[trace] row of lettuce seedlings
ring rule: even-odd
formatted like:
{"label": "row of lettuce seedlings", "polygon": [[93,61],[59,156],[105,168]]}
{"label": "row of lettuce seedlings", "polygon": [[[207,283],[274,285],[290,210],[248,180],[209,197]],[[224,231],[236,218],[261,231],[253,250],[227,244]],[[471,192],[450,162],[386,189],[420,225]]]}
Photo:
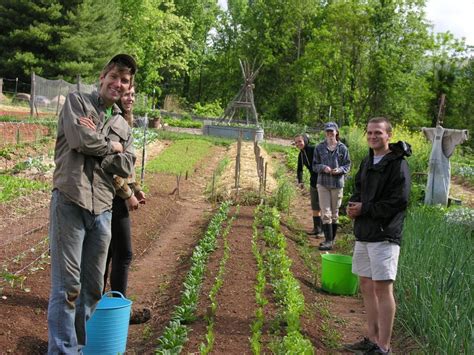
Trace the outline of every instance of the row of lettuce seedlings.
{"label": "row of lettuce seedlings", "polygon": [[200,344],[200,354],[209,354],[213,348],[215,337],[214,331],[215,317],[218,305],[217,298],[218,293],[224,282],[224,278],[226,265],[229,258],[231,249],[228,240],[228,236],[232,226],[233,222],[238,215],[238,207],[234,215],[227,224],[227,225],[222,235],[223,243],[223,255],[220,261],[218,272],[215,278],[215,281],[208,296],[210,301],[210,311],[206,317],[207,327],[207,331],[204,342]]}
{"label": "row of lettuce seedlings", "polygon": [[[223,223],[227,220],[230,207],[230,202],[225,201],[221,204],[217,213],[213,216],[203,237],[195,248],[191,257],[191,266],[183,283],[183,288],[180,304],[176,306],[171,319],[158,341],[159,345],[155,350],[155,354],[179,354],[187,340],[188,329],[187,325],[196,319],[196,313],[200,292],[206,269],[209,256],[216,248],[218,238],[221,233]],[[213,332],[214,316],[208,319],[208,332],[206,336],[207,344],[201,344],[201,350],[209,352],[212,348],[214,335]],[[215,310],[217,309],[216,296],[218,289],[222,286],[223,273],[219,269],[219,273],[216,283],[211,291],[211,303],[214,310],[211,314],[215,314]],[[226,240],[231,227],[231,223],[235,217],[232,217],[222,235]],[[225,259],[227,260],[229,252],[228,250]]]}
{"label": "row of lettuce seedlings", "polygon": [[310,341],[301,334],[300,317],[305,309],[304,297],[300,289],[299,283],[290,270],[291,260],[286,253],[286,240],[280,229],[280,217],[276,208],[261,205],[256,209],[253,230],[252,250],[257,262],[257,280],[255,288],[257,308],[255,312],[255,319],[251,326],[252,334],[250,339],[252,352],[256,354],[262,354],[262,329],[265,321],[264,310],[269,301],[263,296],[267,282],[271,285],[278,308],[278,313],[277,317],[280,324],[285,324],[285,336],[276,338],[270,345],[272,352],[278,354],[314,354],[314,350]]}

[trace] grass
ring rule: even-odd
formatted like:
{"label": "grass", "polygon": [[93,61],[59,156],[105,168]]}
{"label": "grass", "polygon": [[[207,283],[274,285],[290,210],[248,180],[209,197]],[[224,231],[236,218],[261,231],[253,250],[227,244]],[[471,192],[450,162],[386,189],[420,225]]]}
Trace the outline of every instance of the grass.
{"label": "grass", "polygon": [[213,144],[205,140],[192,140],[187,139],[176,141],[160,155],[146,164],[146,172],[159,172],[180,175],[187,173],[190,175],[194,170],[195,165],[209,154]]}
{"label": "grass", "polygon": [[472,320],[474,316],[473,280],[474,272],[472,238],[474,228],[471,222],[457,221],[455,217],[464,218],[465,213],[457,214],[442,208],[423,206],[410,209],[405,225],[404,236],[399,263],[399,270],[395,290],[398,300],[397,320],[408,333],[419,340],[420,346],[426,353],[448,354],[473,353],[474,336],[472,330]]}
{"label": "grass", "polygon": [[35,191],[44,191],[50,189],[50,184],[44,182],[34,181],[9,175],[0,175],[0,202],[2,203],[10,201],[22,195],[27,195]]}
{"label": "grass", "polygon": [[157,133],[157,138],[161,140],[173,140],[171,141],[188,140],[205,141],[220,146],[229,147],[231,144],[236,142],[236,140],[229,139],[211,136],[204,136],[178,132],[173,132],[169,131],[159,130]]}

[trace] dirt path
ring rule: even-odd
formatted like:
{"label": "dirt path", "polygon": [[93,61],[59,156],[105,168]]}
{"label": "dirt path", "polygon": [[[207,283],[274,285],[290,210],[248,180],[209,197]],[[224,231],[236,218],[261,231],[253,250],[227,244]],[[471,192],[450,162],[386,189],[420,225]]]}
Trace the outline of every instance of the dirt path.
{"label": "dirt path", "polygon": [[[153,320],[144,325],[130,327],[129,348],[147,352],[155,347],[159,331],[170,318],[170,312],[179,299],[179,294],[183,276],[187,270],[186,265],[189,255],[207,220],[211,205],[204,200],[202,193],[225,148],[215,147],[208,158],[200,165],[188,180],[181,181],[181,197],[169,194],[176,186],[176,177],[162,174],[147,175],[145,180],[150,189],[147,196],[147,204],[132,214],[132,230],[135,259],[132,263],[132,271],[130,277],[129,297],[134,299],[136,306],[145,305],[153,310]],[[0,353],[27,354],[44,354],[47,349],[47,323],[46,318],[49,293],[49,262],[34,271],[27,270],[23,288],[6,286],[1,290],[0,317],[2,324],[0,328]],[[143,337],[144,331],[149,327],[150,338]]]}
{"label": "dirt path", "polygon": [[[151,241],[147,249],[138,254],[133,264],[129,279],[128,297],[134,300],[134,306],[138,309],[142,307],[150,308],[152,312],[152,320],[145,324],[130,326],[127,351],[138,353],[151,353],[156,346],[156,340],[169,321],[173,310],[180,300],[181,285],[188,269],[188,261],[194,246],[200,238],[213,209],[204,197],[203,192],[213,172],[224,152],[224,148],[215,147],[209,157],[194,172],[189,179],[181,182],[179,199],[174,195],[161,196],[155,199],[156,206],[173,206],[162,216],[158,217],[153,212],[154,208],[147,207],[148,213],[144,208],[143,215],[137,215],[132,221],[133,226],[140,221],[147,220],[150,225],[137,228],[146,233]],[[167,186],[168,192],[173,191],[175,186],[175,177],[170,177],[170,182]],[[155,179],[153,184],[163,184],[159,179]]]}

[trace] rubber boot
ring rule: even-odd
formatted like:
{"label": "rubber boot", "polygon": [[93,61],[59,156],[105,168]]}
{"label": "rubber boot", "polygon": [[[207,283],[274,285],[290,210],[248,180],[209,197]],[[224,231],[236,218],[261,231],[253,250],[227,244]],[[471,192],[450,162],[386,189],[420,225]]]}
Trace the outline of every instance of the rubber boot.
{"label": "rubber boot", "polygon": [[313,216],[313,226],[314,226],[312,231],[308,232],[309,235],[314,235],[317,237],[321,237],[323,236],[322,227],[321,217],[319,216]]}
{"label": "rubber boot", "polygon": [[325,239],[325,241],[320,244],[319,249],[320,250],[332,250],[333,242],[333,231],[332,224],[323,224],[322,227],[324,233]]}
{"label": "rubber boot", "polygon": [[335,240],[337,232],[338,226],[338,224],[337,223],[333,223],[332,226],[332,239],[333,245],[335,244]]}

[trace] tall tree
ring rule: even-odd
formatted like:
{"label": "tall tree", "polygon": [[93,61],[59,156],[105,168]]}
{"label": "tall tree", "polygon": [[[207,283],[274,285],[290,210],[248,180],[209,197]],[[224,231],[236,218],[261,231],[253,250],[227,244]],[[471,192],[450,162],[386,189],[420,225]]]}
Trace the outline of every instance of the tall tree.
{"label": "tall tree", "polygon": [[51,47],[56,54],[57,68],[58,73],[72,80],[75,76],[79,75],[90,82],[97,80],[98,74],[108,59],[122,50],[123,46],[122,39],[117,20],[120,16],[119,5],[118,0],[84,0],[75,8],[63,9],[64,15],[64,23],[59,32],[61,39],[59,44]]}
{"label": "tall tree", "polygon": [[171,80],[171,78],[178,77],[188,69],[190,51],[188,46],[188,42],[191,34],[191,25],[189,21],[175,13],[175,8],[172,1],[164,0],[121,0],[121,19],[120,23],[125,46],[137,57],[139,68],[137,78],[141,91],[151,93],[155,88],[160,94],[161,90],[160,85],[164,79]]}
{"label": "tall tree", "polygon": [[215,29],[217,22],[217,17],[219,13],[219,8],[215,0],[175,0],[176,12],[179,16],[186,18],[191,24],[191,36],[189,40],[190,55],[188,65],[188,70],[183,77],[183,88],[182,95],[190,99],[191,85],[195,85],[195,100],[200,101],[203,89],[203,77],[204,63],[209,55],[209,42],[211,34],[211,29]]}
{"label": "tall tree", "polygon": [[419,104],[427,101],[430,95],[427,84],[419,74],[417,66],[422,60],[426,49],[430,47],[430,40],[427,29],[428,25],[424,17],[423,7],[426,1],[420,0],[369,0],[369,14],[371,33],[373,38],[369,52],[370,61],[368,74],[369,78],[368,84],[369,116],[384,115],[389,115],[394,122],[399,122],[422,119],[427,113],[427,106]]}
{"label": "tall tree", "polygon": [[54,46],[60,43],[58,32],[61,24],[62,8],[58,0],[47,0],[36,2],[24,0],[0,0],[0,76],[9,77],[18,77],[23,81],[28,81],[32,71],[45,76],[55,75]]}
{"label": "tall tree", "polygon": [[22,0],[16,1],[0,0],[0,75],[15,77],[16,75],[26,82],[32,71],[40,75],[50,78],[61,76],[70,80],[79,74],[90,81],[97,79],[97,74],[109,57],[120,49],[121,45],[120,34],[117,29],[118,10],[116,1],[100,0],[67,1],[47,0],[31,2]]}

